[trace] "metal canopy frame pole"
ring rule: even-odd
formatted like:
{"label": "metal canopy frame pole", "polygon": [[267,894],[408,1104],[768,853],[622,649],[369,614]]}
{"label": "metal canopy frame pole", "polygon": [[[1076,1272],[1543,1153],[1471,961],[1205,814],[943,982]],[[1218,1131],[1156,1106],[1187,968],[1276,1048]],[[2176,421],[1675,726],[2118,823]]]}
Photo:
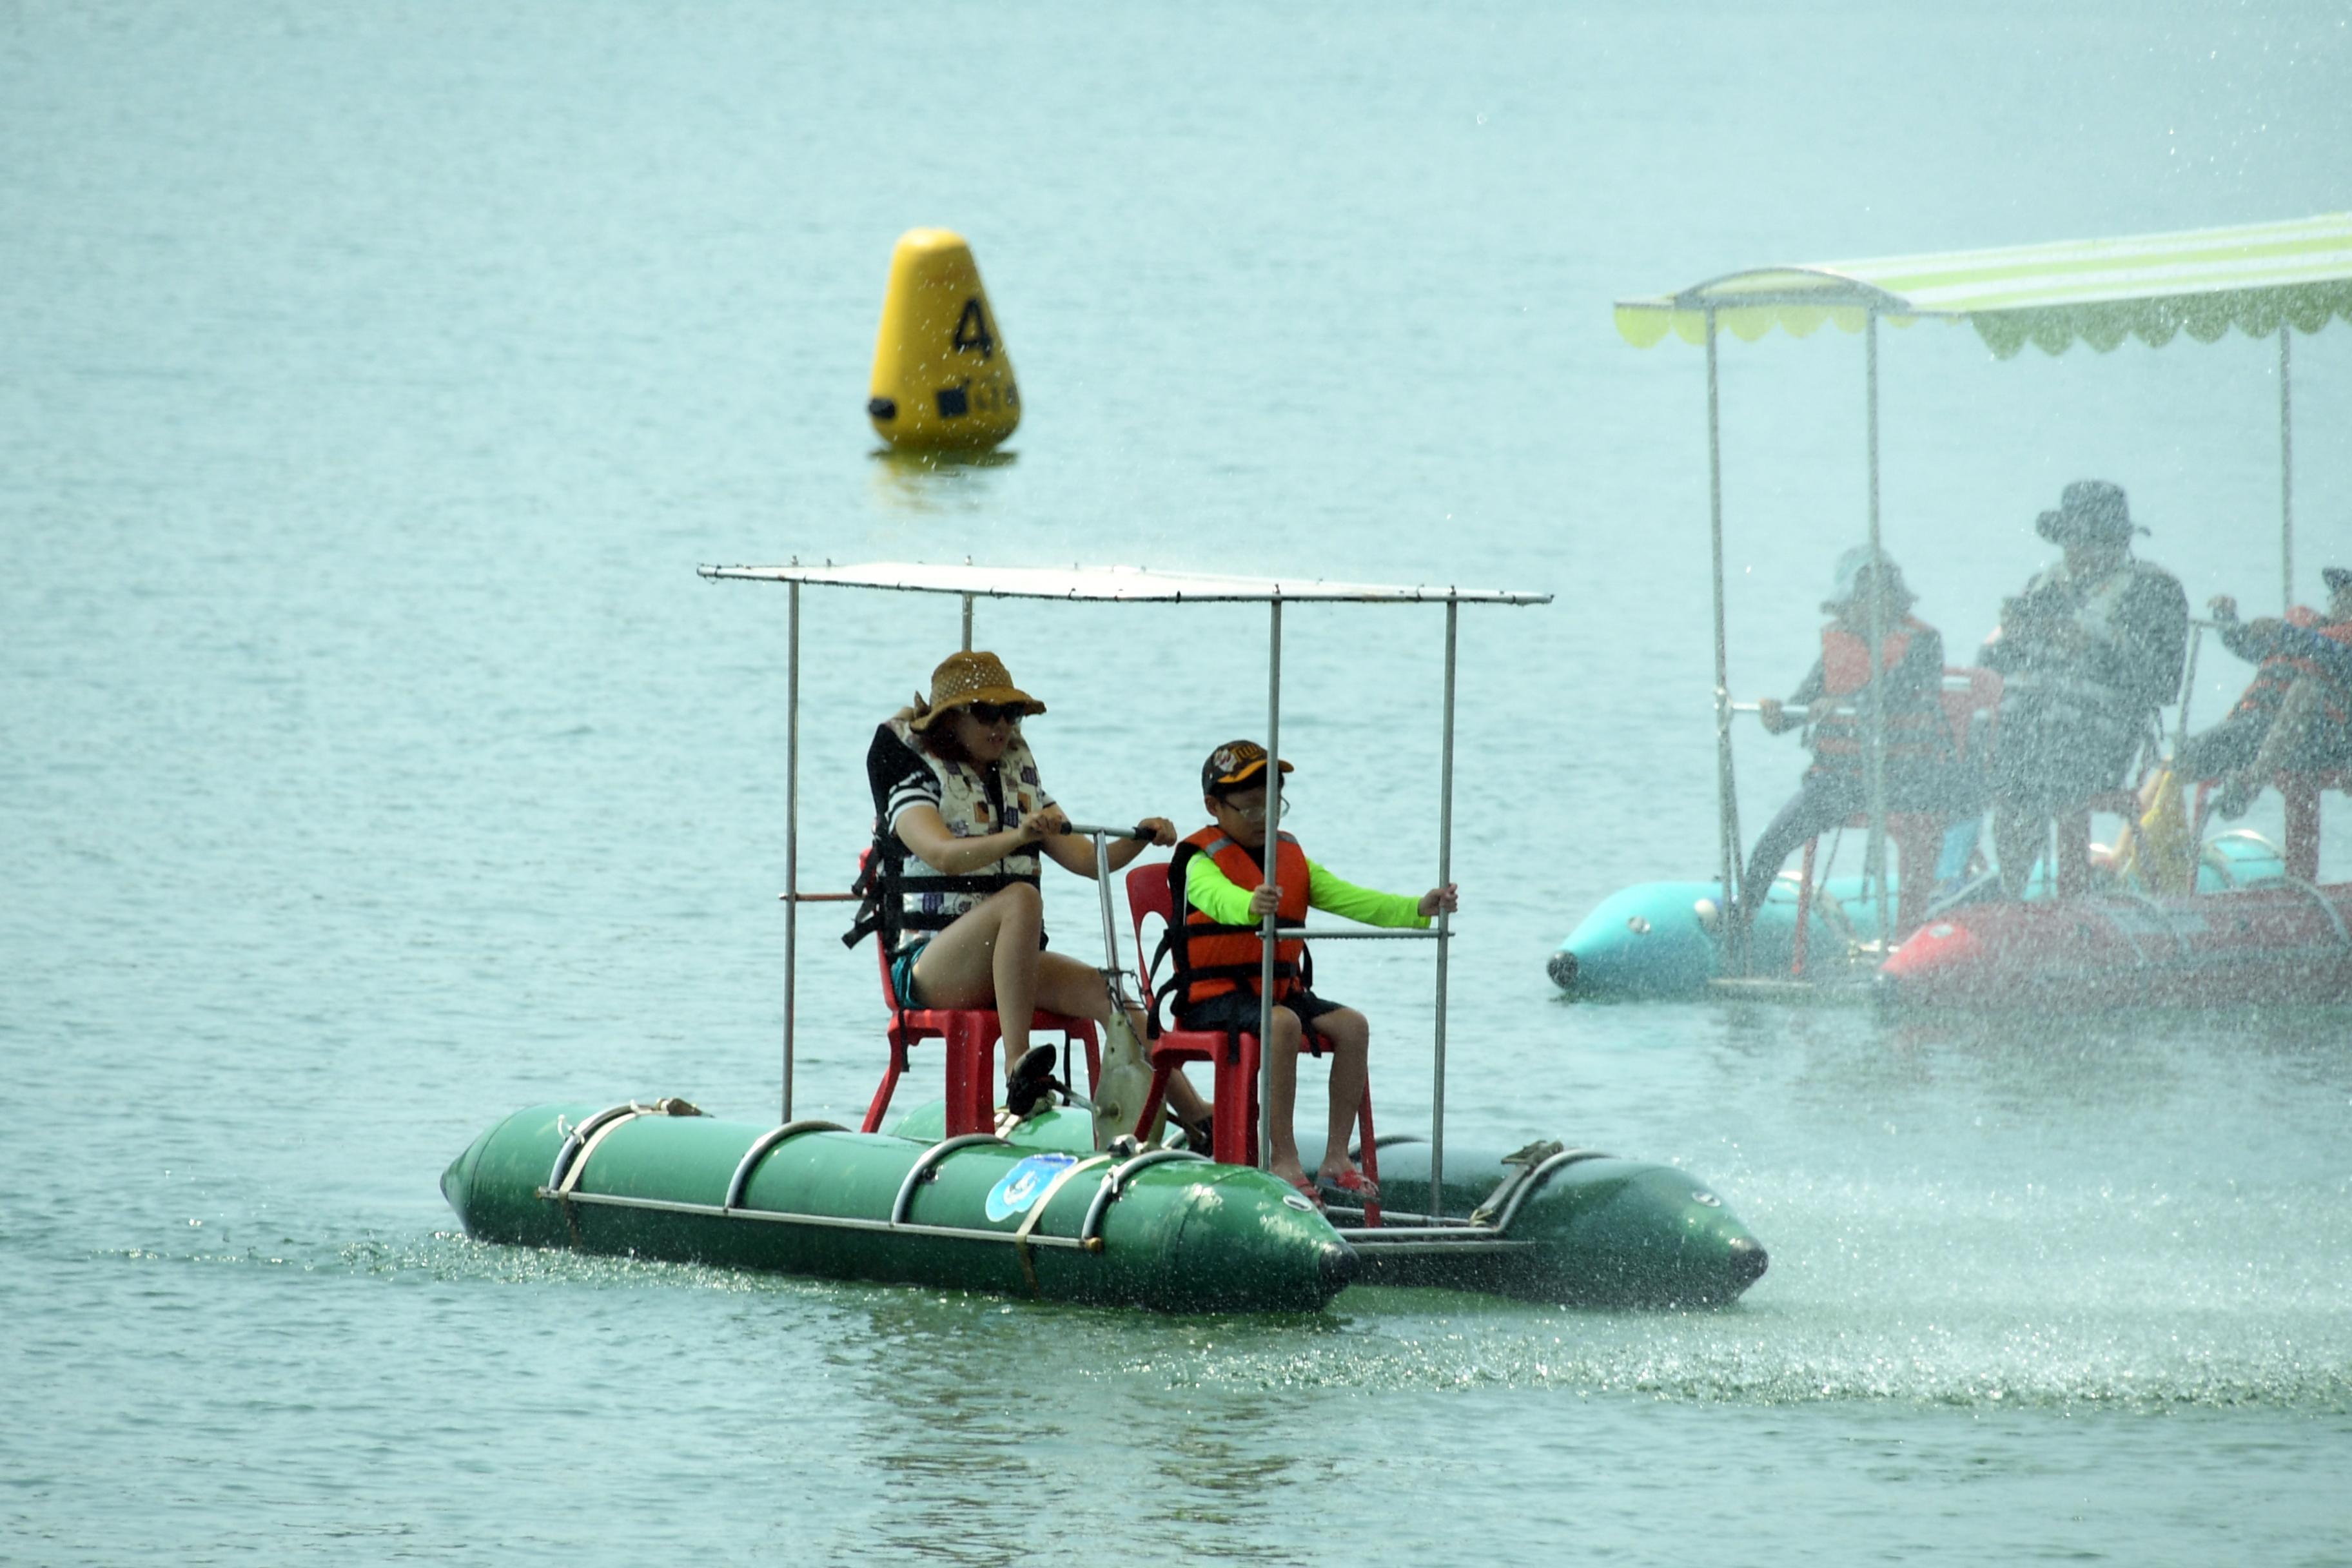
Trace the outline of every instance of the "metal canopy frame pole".
{"label": "metal canopy frame pole", "polygon": [[2294,602],[2293,565],[2293,467],[2290,325],[2284,318],[2279,326],[2279,375],[2282,467],[2282,613],[2293,608]]}
{"label": "metal canopy frame pole", "polygon": [[[1872,577],[1867,629],[1871,676],[1864,687],[1865,784],[1869,823],[1864,871],[1875,873],[1879,938],[1883,952],[1893,942],[1887,892],[1885,700],[1884,697],[1885,593],[1885,572],[1881,542],[1878,312],[1873,308],[1865,319],[1867,490],[1868,546]],[[1904,875],[1915,875],[1915,868],[1906,866]]]}
{"label": "metal canopy frame pole", "polygon": [[968,593],[961,595],[961,650],[968,652],[972,650],[973,609],[974,596]]}
{"label": "metal canopy frame pole", "polygon": [[[1443,1216],[1444,1131],[1445,1114],[1446,1047],[1450,915],[1442,905],[1438,912],[1434,1011],[1434,1036],[1431,1154],[1427,1213],[1433,1217]],[[1446,606],[1444,669],[1444,703],[1438,884],[1441,889],[1451,885],[1450,859],[1454,777],[1458,616],[1459,602],[1449,597]]]}
{"label": "metal canopy frame pole", "polygon": [[782,1080],[782,1122],[793,1121],[793,1102],[797,912],[800,899],[797,877],[797,821],[799,716],[800,583],[789,584],[788,616],[788,733],[785,947]]}
{"label": "metal canopy frame pole", "polygon": [[[1272,882],[1278,862],[1282,792],[1279,742],[1282,601],[1277,596],[1270,601],[1269,662],[1266,782],[1266,834],[1262,850],[1267,879]],[[1271,1169],[1271,1119],[1268,1110],[1271,1095],[1273,1051],[1272,1022],[1279,910],[1267,912],[1262,925],[1259,1025],[1260,1061],[1258,1090],[1259,1119],[1257,1163],[1259,1169]]]}
{"label": "metal canopy frame pole", "polygon": [[1707,385],[1706,403],[1715,667],[1715,699],[1718,759],[1718,833],[1724,904],[1720,927],[1725,946],[1726,967],[1731,973],[1744,975],[1748,970],[1744,919],[1732,918],[1743,892],[1738,886],[1739,844],[1730,724],[1732,714],[1728,687],[1720,445],[1717,310],[1710,304],[1705,310]]}

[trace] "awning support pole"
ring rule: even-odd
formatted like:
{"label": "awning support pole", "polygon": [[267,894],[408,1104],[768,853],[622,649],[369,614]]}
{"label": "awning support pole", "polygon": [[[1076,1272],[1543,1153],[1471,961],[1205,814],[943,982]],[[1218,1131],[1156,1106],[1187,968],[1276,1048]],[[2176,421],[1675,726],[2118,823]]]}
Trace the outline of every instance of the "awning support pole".
{"label": "awning support pole", "polygon": [[1745,921],[1733,917],[1743,893],[1738,885],[1739,843],[1730,726],[1732,712],[1728,692],[1719,419],[1719,394],[1717,310],[1711,304],[1705,310],[1707,380],[1707,406],[1716,718],[1718,757],[1718,829],[1723,895],[1719,928],[1724,948],[1724,967],[1732,975],[1748,973]]}
{"label": "awning support pole", "polygon": [[[1427,1213],[1432,1216],[1443,1216],[1443,1176],[1445,1099],[1450,914],[1441,907],[1438,913],[1434,1010],[1434,1059],[1432,1109],[1432,1142]],[[1451,885],[1451,826],[1454,777],[1458,615],[1458,601],[1449,597],[1446,605],[1444,708],[1438,884],[1442,888]]]}
{"label": "awning support pole", "polygon": [[972,647],[973,610],[974,601],[972,594],[966,593],[961,595],[961,649],[969,653]]}
{"label": "awning support pole", "polygon": [[[1865,687],[1865,779],[1869,825],[1864,869],[1875,872],[1879,940],[1883,955],[1894,942],[1887,891],[1884,675],[1885,567],[1881,548],[1878,313],[1873,309],[1866,316],[1865,348],[1866,370],[1867,522],[1872,583],[1869,601],[1868,631],[1871,677]],[[1902,871],[1907,878],[1918,872],[1906,865]]]}
{"label": "awning support pole", "polygon": [[800,637],[800,584],[796,580],[788,585],[788,727],[787,806],[784,993],[782,1035],[782,1121],[788,1124],[793,1117],[794,1036],[797,914],[799,897],[797,872],[798,687]]}
{"label": "awning support pole", "polygon": [[2293,563],[2293,468],[2290,324],[2283,319],[2279,328],[2279,374],[2282,459],[2282,613],[2294,605]]}
{"label": "awning support pole", "polygon": [[[1268,880],[1272,881],[1278,860],[1282,793],[1279,741],[1282,603],[1278,596],[1270,602],[1270,630],[1266,782],[1265,791],[1266,827],[1263,851]],[[1271,1169],[1271,1127],[1267,1110],[1271,1097],[1273,1050],[1272,1018],[1279,915],[1277,910],[1266,913],[1261,929],[1260,1016],[1257,1036],[1260,1045],[1258,1168]]]}

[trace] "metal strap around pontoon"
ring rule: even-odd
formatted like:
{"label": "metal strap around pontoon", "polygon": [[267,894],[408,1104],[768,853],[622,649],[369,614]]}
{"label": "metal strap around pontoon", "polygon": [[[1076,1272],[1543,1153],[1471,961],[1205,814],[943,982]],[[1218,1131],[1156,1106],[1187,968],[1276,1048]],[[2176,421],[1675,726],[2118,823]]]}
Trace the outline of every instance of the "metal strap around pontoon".
{"label": "metal strap around pontoon", "polygon": [[1013,1235],[1013,1243],[1026,1282],[1034,1295],[1042,1297],[1043,1292],[1035,1274],[1030,1252],[1034,1230],[1052,1200],[1067,1183],[1083,1172],[1108,1163],[1114,1157],[1108,1153],[1097,1153],[1065,1168],[1045,1186]]}
{"label": "metal strap around pontoon", "polygon": [[1109,1204],[1117,1198],[1135,1174],[1156,1164],[1176,1162],[1212,1163],[1206,1157],[1185,1150],[1162,1149],[1144,1152],[1125,1161],[1104,1175],[1081,1226],[1077,1240],[1084,1246],[1097,1242],[1100,1224]]}
{"label": "metal strap around pontoon", "polygon": [[2274,880],[2305,893],[2316,901],[2334,927],[2339,945],[2352,949],[2352,931],[2348,931],[2343,916],[2325,892],[2314,882],[2283,873]]}
{"label": "metal strap around pontoon", "polygon": [[2147,968],[2151,962],[2137,934],[2123,921],[2117,910],[2111,905],[2100,904],[2089,904],[2083,906],[2101,916],[2112,929],[2126,942],[2133,952],[2137,967]]}
{"label": "metal strap around pontoon", "polygon": [[2170,918],[2168,912],[2156,896],[2140,889],[2126,887],[2116,889],[2114,896],[2144,907],[2174,939],[2179,956],[2186,958],[2192,956],[2189,938]]}
{"label": "metal strap around pontoon", "polygon": [[750,1179],[757,1166],[769,1152],[787,1140],[803,1132],[823,1131],[844,1131],[848,1130],[835,1122],[813,1118],[788,1121],[761,1135],[746,1152],[730,1178],[723,1204],[724,1209],[734,1210],[740,1206]]}
{"label": "metal strap around pontoon", "polygon": [[1525,1200],[1553,1173],[1570,1164],[1591,1159],[1612,1157],[1605,1151],[1580,1148],[1564,1150],[1547,1158],[1525,1176],[1509,1197],[1503,1211],[1493,1223],[1497,1231],[1507,1231]]}
{"label": "metal strap around pontoon", "polygon": [[585,1169],[587,1152],[614,1127],[634,1117],[652,1113],[654,1108],[629,1100],[592,1114],[571,1128],[558,1152],[545,1186],[558,1195],[569,1195]]}
{"label": "metal strap around pontoon", "polygon": [[950,1138],[927,1149],[908,1171],[894,1201],[889,1222],[894,1226],[904,1226],[915,1190],[933,1166],[946,1155],[960,1149],[982,1144],[1009,1145],[1009,1142],[992,1133],[970,1133]]}

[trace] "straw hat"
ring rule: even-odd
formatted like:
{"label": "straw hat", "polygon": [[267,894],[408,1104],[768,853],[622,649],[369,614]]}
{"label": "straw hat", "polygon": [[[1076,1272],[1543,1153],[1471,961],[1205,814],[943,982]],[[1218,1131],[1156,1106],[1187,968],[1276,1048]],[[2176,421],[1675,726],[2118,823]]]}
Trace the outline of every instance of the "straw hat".
{"label": "straw hat", "polygon": [[918,696],[914,703],[915,716],[908,721],[910,729],[922,732],[946,710],[977,702],[1013,709],[1023,717],[1045,714],[1047,707],[1014,686],[1002,660],[991,651],[961,651],[950,656],[933,669],[929,700]]}

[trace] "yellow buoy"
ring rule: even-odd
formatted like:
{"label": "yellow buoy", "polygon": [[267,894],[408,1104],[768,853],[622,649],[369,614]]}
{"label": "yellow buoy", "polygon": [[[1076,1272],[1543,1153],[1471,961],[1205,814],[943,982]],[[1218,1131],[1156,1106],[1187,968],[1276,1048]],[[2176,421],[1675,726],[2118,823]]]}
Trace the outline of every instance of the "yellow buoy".
{"label": "yellow buoy", "polygon": [[1020,402],[1013,369],[969,246],[961,236],[942,228],[916,228],[900,237],[894,250],[878,337],[867,411],[875,430],[894,447],[915,449],[979,449],[992,447],[1013,433],[1020,418]]}

